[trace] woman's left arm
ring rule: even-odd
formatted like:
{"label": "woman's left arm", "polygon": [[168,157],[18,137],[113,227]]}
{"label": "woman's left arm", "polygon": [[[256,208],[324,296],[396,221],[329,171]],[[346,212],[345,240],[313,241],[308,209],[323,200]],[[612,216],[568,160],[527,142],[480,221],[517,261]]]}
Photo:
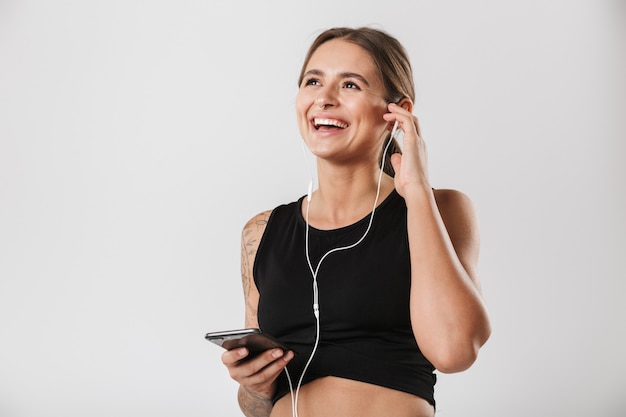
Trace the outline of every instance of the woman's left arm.
{"label": "woman's left arm", "polygon": [[479,250],[479,235],[478,224],[473,204],[467,196],[460,192],[452,190],[432,190],[428,178],[425,146],[420,134],[417,118],[410,113],[410,109],[404,109],[392,104],[385,119],[389,121],[397,120],[404,131],[403,155],[396,154],[391,157],[396,172],[395,181],[396,188],[406,201],[407,209],[407,223],[411,264],[411,288],[410,303],[412,327],[418,344],[423,353],[439,371],[447,373],[459,372],[469,368],[476,358],[479,349],[490,336],[491,329],[477,274],[477,266]]}
{"label": "woman's left arm", "polygon": [[412,283],[411,290],[411,321],[416,340],[425,356],[442,372],[457,372],[465,370],[475,361],[479,349],[490,336],[490,324],[481,294],[477,271],[479,247],[479,232],[473,205],[467,196],[457,191],[449,190],[426,191],[413,193],[405,198],[407,202],[407,219],[411,264]]}

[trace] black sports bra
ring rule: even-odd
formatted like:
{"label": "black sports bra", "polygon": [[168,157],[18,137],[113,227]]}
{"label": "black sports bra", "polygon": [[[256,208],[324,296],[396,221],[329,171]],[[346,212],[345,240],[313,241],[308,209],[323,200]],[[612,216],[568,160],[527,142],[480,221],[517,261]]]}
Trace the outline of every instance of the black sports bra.
{"label": "black sports bra", "polygon": [[[406,219],[406,206],[403,198],[393,191],[376,209],[371,229],[363,242],[351,249],[333,253],[324,259],[318,274],[320,321],[320,345],[305,375],[303,384],[324,376],[335,376],[374,384],[410,393],[422,397],[434,405],[434,387],[436,380],[433,366],[422,354],[415,340],[410,323],[409,302],[411,278]],[[305,222],[301,214],[302,197],[296,202],[280,206],[273,210],[260,243],[253,268],[254,279],[259,291],[258,318],[261,329],[293,348],[298,354],[288,365],[294,388],[312,351],[316,333],[312,294],[313,280],[305,255]],[[310,259],[314,268],[329,249],[352,244],[360,239],[367,227],[370,215],[358,222],[346,227],[328,231],[309,228]],[[283,372],[278,380],[278,386],[274,402],[290,391],[286,377]]]}

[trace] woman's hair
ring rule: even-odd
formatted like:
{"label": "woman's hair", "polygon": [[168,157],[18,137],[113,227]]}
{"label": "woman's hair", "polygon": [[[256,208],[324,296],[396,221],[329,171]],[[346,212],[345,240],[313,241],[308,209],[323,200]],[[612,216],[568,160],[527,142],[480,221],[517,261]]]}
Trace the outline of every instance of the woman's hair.
{"label": "woman's hair", "polygon": [[[415,103],[415,93],[412,70],[406,50],[398,40],[383,31],[367,27],[354,28],[338,27],[326,30],[317,37],[309,48],[302,67],[297,85],[301,85],[307,66],[314,52],[324,43],[336,39],[340,39],[362,47],[373,59],[386,92],[385,101],[397,103],[404,98],[408,98]],[[384,166],[384,172],[391,176],[395,174],[389,157],[394,153],[401,153],[400,146],[394,138],[385,157]],[[386,146],[386,140],[382,146]]]}

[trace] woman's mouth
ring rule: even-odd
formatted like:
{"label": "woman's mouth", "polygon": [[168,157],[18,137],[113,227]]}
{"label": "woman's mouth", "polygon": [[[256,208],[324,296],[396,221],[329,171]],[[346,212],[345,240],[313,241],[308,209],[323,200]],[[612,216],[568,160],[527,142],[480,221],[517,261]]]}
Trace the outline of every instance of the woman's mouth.
{"label": "woman's mouth", "polygon": [[344,129],[348,127],[347,123],[336,119],[322,118],[315,118],[311,121],[316,130],[325,130],[340,129]]}

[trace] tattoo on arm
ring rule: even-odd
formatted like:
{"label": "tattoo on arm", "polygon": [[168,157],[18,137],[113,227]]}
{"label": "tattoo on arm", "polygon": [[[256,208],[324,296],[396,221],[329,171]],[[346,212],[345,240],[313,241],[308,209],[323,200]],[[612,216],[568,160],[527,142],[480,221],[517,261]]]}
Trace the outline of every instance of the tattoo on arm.
{"label": "tattoo on arm", "polygon": [[241,269],[242,283],[244,290],[244,295],[249,295],[250,290],[251,286],[250,279],[248,271],[250,270],[250,253],[248,253],[247,248],[249,240],[248,240],[250,233],[247,227],[243,232],[241,243]]}
{"label": "tattoo on arm", "polygon": [[249,239],[250,233],[248,230],[244,230],[244,235],[242,239],[241,264],[242,286],[243,284],[244,297],[246,301],[246,311],[253,316],[257,315],[256,307],[249,302],[249,298],[252,287],[251,266],[251,258],[254,254],[254,251],[248,250],[251,244]]}
{"label": "tattoo on arm", "polygon": [[262,234],[266,226],[271,210],[257,216],[246,225],[242,233],[241,246],[241,272],[244,295],[246,302],[246,310],[248,313],[247,319],[251,319],[251,321],[256,321],[257,311],[257,307],[249,302],[250,296],[253,286],[252,268]]}
{"label": "tattoo on arm", "polygon": [[241,410],[247,417],[265,417],[269,416],[273,407],[271,400],[258,396],[242,387],[240,387],[238,393],[238,399]]}

